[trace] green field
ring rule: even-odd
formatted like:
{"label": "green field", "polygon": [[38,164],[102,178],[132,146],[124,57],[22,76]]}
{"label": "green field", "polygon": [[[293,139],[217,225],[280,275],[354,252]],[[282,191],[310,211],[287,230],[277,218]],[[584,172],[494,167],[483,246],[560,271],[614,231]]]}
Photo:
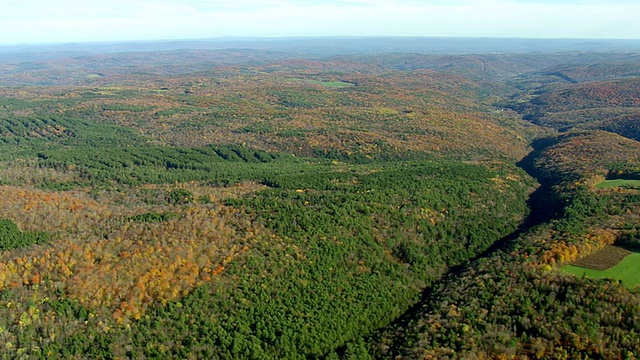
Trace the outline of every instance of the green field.
{"label": "green field", "polygon": [[620,179],[617,179],[613,180],[606,180],[596,186],[596,188],[602,189],[606,188],[623,187],[631,188],[640,189],[640,180],[630,180]]}
{"label": "green field", "polygon": [[347,82],[337,81],[324,81],[308,79],[296,78],[295,78],[291,80],[302,82],[309,85],[318,85],[329,88],[338,88],[355,86],[355,84]]}
{"label": "green field", "polygon": [[580,276],[586,275],[591,278],[610,278],[618,280],[621,280],[624,285],[629,288],[633,288],[640,285],[640,253],[633,253],[627,257],[615,266],[604,271],[589,269],[572,265],[562,266],[562,270],[575,275]]}

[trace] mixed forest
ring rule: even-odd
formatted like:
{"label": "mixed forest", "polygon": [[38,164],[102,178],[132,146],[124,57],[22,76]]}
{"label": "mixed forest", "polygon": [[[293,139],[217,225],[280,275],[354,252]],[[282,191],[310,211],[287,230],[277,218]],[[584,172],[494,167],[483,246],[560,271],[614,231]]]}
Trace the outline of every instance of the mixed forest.
{"label": "mixed forest", "polygon": [[133,49],[91,51],[0,49],[0,359],[100,358],[270,359],[509,358],[640,358],[640,149],[640,46],[605,51],[591,48],[561,52],[558,48],[486,52],[421,48],[417,40],[400,39],[391,52],[389,39],[367,40],[359,51],[348,52],[346,43],[333,52],[319,44],[260,43],[245,48]]}

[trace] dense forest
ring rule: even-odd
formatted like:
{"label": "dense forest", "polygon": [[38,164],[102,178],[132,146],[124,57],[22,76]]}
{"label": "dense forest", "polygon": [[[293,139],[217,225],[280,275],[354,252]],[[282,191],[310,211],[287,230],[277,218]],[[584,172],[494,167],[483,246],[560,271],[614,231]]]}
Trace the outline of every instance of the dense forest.
{"label": "dense forest", "polygon": [[[88,47],[86,51],[18,52],[0,47],[0,354],[2,358],[311,358],[324,359],[411,358],[640,358],[640,280],[636,264],[627,265],[631,275],[614,269],[640,252],[640,206],[639,63],[637,50],[559,52],[551,42],[547,50],[487,52],[476,50],[431,53],[420,46],[421,42],[364,43],[359,54],[349,53],[341,42],[334,52],[296,43],[250,44],[242,48],[161,49],[158,43],[143,51],[122,45],[120,52]],[[570,274],[567,265],[614,271],[605,280]]]}

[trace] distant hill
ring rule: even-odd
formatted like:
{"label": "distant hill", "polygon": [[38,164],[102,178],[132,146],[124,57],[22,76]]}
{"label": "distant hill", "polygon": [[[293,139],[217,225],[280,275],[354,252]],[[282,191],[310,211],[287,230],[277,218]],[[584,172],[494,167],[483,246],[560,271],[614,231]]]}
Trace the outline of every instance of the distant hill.
{"label": "distant hill", "polygon": [[600,129],[612,132],[640,142],[640,112],[636,112],[634,113],[611,118],[594,124],[589,127],[593,128]]}
{"label": "distant hill", "polygon": [[514,79],[510,80],[511,84],[521,89],[540,91],[546,91],[566,85],[589,82],[600,82],[624,79],[626,78],[640,76],[640,55],[633,53],[618,53],[616,54],[574,54],[568,59],[556,65],[549,66],[529,73],[522,74]]}
{"label": "distant hill", "polygon": [[[0,46],[0,81],[9,86],[28,83],[51,84],[72,83],[82,80],[80,74],[88,72],[104,72],[117,67],[119,71],[143,71],[155,74],[184,73],[222,65],[262,64],[287,59],[311,59],[325,62],[337,59],[379,66],[386,69],[405,70],[428,69],[481,79],[500,79],[533,73],[522,80],[530,87],[532,81],[555,81],[553,74],[569,72],[576,66],[588,66],[601,62],[619,61],[629,65],[628,71],[622,63],[619,72],[633,71],[633,65],[638,58],[628,54],[629,51],[640,50],[640,41],[626,40],[563,40],[476,38],[431,38],[409,37],[388,38],[370,37],[338,37],[334,38],[239,38],[111,43],[83,43],[7,46]],[[47,69],[53,71],[50,75],[59,74],[43,80]],[[20,76],[27,71],[32,77]]]}
{"label": "distant hill", "polygon": [[[276,60],[281,55],[275,54],[268,63],[263,57],[271,54],[253,51],[192,51],[149,53],[131,53],[53,60],[34,69],[10,76],[8,81],[44,85],[59,84],[65,86],[53,95],[50,87],[32,87],[33,96],[54,99],[18,106],[33,113],[41,106],[56,108],[66,116],[116,124],[132,128],[158,142],[181,146],[202,146],[210,144],[245,144],[259,149],[290,152],[298,155],[343,158],[386,157],[414,153],[470,158],[495,156],[519,159],[527,153],[526,130],[515,119],[483,103],[482,99],[493,91],[484,83],[457,75],[423,69],[411,70],[381,69],[375,65],[343,60],[326,61],[286,59]],[[11,89],[5,89],[7,112],[17,111],[18,99]],[[83,84],[79,88],[67,84]],[[226,62],[240,62],[230,66]]]}
{"label": "distant hill", "polygon": [[538,52],[546,53],[571,51],[594,52],[628,51],[632,49],[640,50],[640,40],[611,40],[553,39],[493,38],[420,37],[310,37],[288,38],[246,38],[224,37],[222,38],[146,41],[74,43],[0,46],[0,54],[12,54],[12,56],[32,56],[37,53],[41,58],[58,57],[58,53],[74,53],[95,54],[102,53],[172,51],[184,49],[205,50],[248,49],[264,50],[268,49],[300,54],[305,57],[341,54],[372,54],[384,52],[389,53],[459,54],[482,53],[523,53]]}
{"label": "distant hill", "polygon": [[234,50],[182,50],[151,52],[129,52],[98,54],[85,54],[81,55],[71,54],[59,57],[39,59],[37,56],[30,60],[9,58],[0,68],[0,80],[6,86],[39,85],[66,85],[91,83],[98,79],[105,78],[109,81],[115,81],[125,76],[157,76],[186,74],[229,65],[252,65],[263,64],[292,58],[292,55],[274,51],[238,49]]}
{"label": "distant hill", "polygon": [[578,131],[560,135],[540,143],[546,145],[538,151],[531,154],[531,160],[539,178],[555,181],[561,179],[568,181],[579,179],[587,179],[597,175],[605,177],[612,168],[619,167],[626,165],[633,166],[640,164],[640,142],[609,132],[597,130],[595,131]]}
{"label": "distant hill", "polygon": [[[634,77],[634,78],[619,80],[611,82],[601,82],[581,84],[563,89],[543,94],[531,102],[533,108],[539,112],[556,113],[579,110],[607,107],[635,107],[640,106],[640,77]],[[544,108],[544,111],[535,107]]]}
{"label": "distant hill", "polygon": [[522,99],[514,101],[508,106],[516,110],[527,120],[539,125],[546,126],[563,131],[573,128],[580,129],[599,129],[614,132],[634,139],[638,139],[636,120],[640,111],[640,77],[631,77],[620,80],[599,82],[576,83],[559,87],[555,90],[543,91],[538,95],[531,96],[527,99]]}

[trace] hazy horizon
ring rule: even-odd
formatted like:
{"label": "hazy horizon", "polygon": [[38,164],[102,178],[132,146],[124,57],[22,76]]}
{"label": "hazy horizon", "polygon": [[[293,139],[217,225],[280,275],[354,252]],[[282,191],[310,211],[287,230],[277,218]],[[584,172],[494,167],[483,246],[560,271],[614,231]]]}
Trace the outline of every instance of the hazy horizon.
{"label": "hazy horizon", "polygon": [[555,39],[640,39],[640,27],[636,26],[640,3],[629,0],[610,1],[605,4],[586,0],[487,0],[420,1],[416,0],[325,0],[252,0],[239,2],[191,0],[113,0],[106,3],[90,3],[80,0],[62,0],[55,2],[40,0],[8,0],[0,17],[0,45],[52,44],[98,42],[160,41],[232,38],[263,38],[374,37],[425,37]]}
{"label": "hazy horizon", "polygon": [[169,43],[173,42],[177,43],[186,42],[198,43],[217,42],[221,43],[246,42],[261,42],[323,40],[374,40],[378,39],[397,40],[407,39],[424,40],[448,40],[489,41],[494,40],[517,41],[525,41],[572,42],[576,43],[597,41],[608,42],[622,42],[640,43],[640,38],[582,38],[578,37],[574,38],[554,38],[511,36],[497,36],[493,37],[477,36],[411,36],[373,35],[353,36],[349,35],[339,36],[320,36],[309,35],[307,36],[225,36],[194,38],[162,38],[123,40],[114,39],[94,40],[62,41],[10,43],[0,43],[0,47],[62,46],[69,45],[92,45],[115,44],[128,44],[143,43],[147,44],[156,43]]}

